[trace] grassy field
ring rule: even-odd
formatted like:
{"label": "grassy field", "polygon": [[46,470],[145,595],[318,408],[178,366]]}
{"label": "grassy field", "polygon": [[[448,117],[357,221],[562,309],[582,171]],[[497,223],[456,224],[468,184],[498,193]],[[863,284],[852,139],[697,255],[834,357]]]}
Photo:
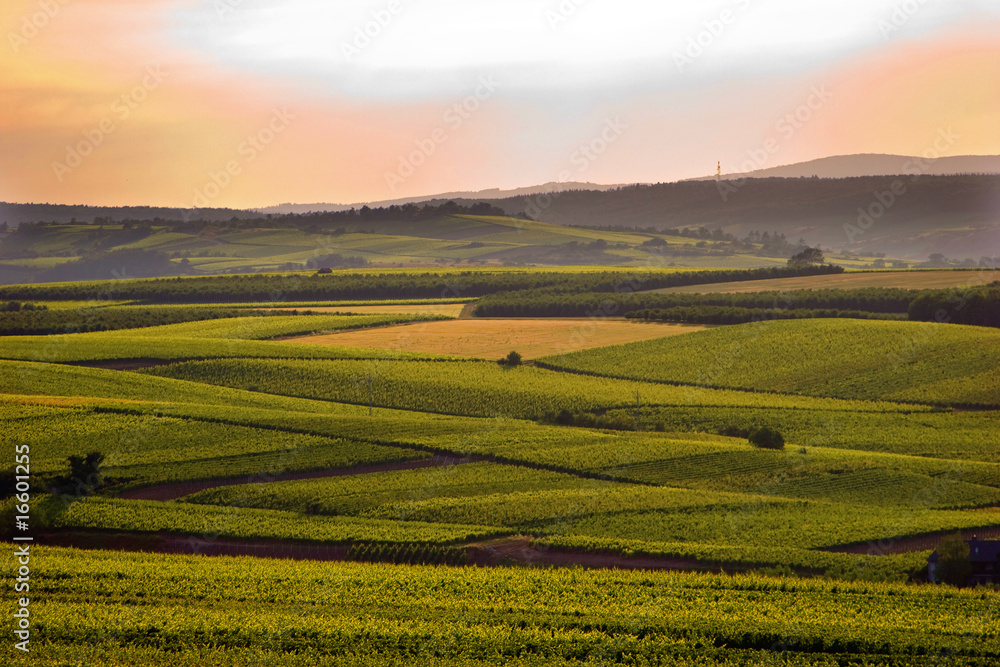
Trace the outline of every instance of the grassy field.
{"label": "grassy field", "polygon": [[516,350],[526,359],[622,343],[654,339],[699,331],[707,327],[697,325],[651,324],[608,319],[583,320],[511,319],[464,319],[445,322],[429,322],[381,329],[291,338],[288,342],[357,347],[367,347],[425,353],[454,355],[494,360]]}
{"label": "grassy field", "polygon": [[664,288],[650,291],[668,293],[719,293],[758,292],[776,290],[819,289],[848,289],[874,287],[917,289],[933,289],[983,285],[1000,279],[1000,271],[990,270],[983,271],[922,269],[918,270],[902,270],[880,271],[871,270],[846,272],[837,276],[807,276],[801,277]]}
{"label": "grassy field", "polygon": [[[233,317],[91,333],[0,337],[0,413],[8,461],[26,445],[32,461],[30,525],[39,543],[76,544],[89,550],[32,546],[32,654],[11,664],[332,664],[450,664],[925,665],[991,665],[1000,657],[995,628],[996,590],[928,586],[923,581],[928,541],[956,531],[993,533],[1000,529],[999,342],[995,328],[897,321],[789,320],[711,327],[600,320],[451,319],[467,304],[373,303],[358,299],[351,305],[289,300],[288,309],[333,308],[310,316]],[[67,486],[69,455],[102,452],[104,485],[80,477]],[[786,440],[780,451],[754,447],[746,436],[759,425],[777,428]],[[572,280],[590,269],[529,273],[499,268],[496,275]],[[133,549],[270,556],[240,558],[131,553]],[[492,221],[477,220],[477,238],[519,233]],[[508,369],[494,362],[513,348],[535,363]],[[262,253],[276,240],[263,233],[241,238]],[[5,525],[13,525],[17,499],[0,500]],[[543,240],[546,226],[525,224],[522,235]],[[295,562],[294,557],[372,562]]]}

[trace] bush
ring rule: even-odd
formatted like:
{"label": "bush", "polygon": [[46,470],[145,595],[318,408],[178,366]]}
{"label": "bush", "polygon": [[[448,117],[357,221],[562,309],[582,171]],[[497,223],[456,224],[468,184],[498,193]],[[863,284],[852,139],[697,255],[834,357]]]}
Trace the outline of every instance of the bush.
{"label": "bush", "polygon": [[515,351],[511,351],[505,358],[501,358],[497,363],[502,366],[507,367],[514,367],[522,365],[522,358],[520,354]]}
{"label": "bush", "polygon": [[784,449],[784,439],[781,433],[775,429],[767,426],[763,426],[752,430],[749,435],[749,442],[755,446],[761,448],[780,450]]}

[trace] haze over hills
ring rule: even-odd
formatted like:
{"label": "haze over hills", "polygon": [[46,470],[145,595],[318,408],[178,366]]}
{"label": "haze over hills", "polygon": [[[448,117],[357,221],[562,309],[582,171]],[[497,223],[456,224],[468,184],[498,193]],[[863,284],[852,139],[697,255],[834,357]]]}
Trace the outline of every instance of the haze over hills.
{"label": "haze over hills", "polygon": [[556,191],[585,190],[602,191],[622,187],[623,184],[604,185],[586,182],[549,182],[544,184],[505,190],[493,188],[476,191],[460,191],[394,199],[344,204],[324,203],[302,204],[285,203],[273,206],[253,209],[261,213],[282,214],[348,210],[352,208],[360,209],[363,205],[373,208],[411,203],[438,202],[461,199],[466,200],[481,200],[523,196]]}
{"label": "haze over hills", "polygon": [[[472,192],[456,192],[355,204],[284,204],[256,210],[143,207],[103,207],[0,203],[0,222],[15,228],[21,222],[120,222],[124,220],[223,221],[281,215],[420,204],[436,206],[451,200],[464,205],[484,202],[511,215],[563,226],[659,229],[690,227],[718,229],[741,238],[753,230],[779,232],[790,238],[829,249],[869,254],[883,252],[895,257],[922,261],[935,252],[959,259],[1000,256],[1000,156],[957,156],[928,160],[909,156],[865,154],[832,157],[751,172],[717,181],[714,177],[659,184],[606,185],[578,182],[555,182],[510,190],[491,189]],[[422,236],[414,227],[408,234]]]}
{"label": "haze over hills", "polygon": [[[932,159],[913,156],[878,154],[855,154],[829,157],[741,173],[724,174],[723,178],[729,179],[778,177],[785,178],[814,177],[825,178],[842,178],[904,174],[913,175],[1000,174],[1000,155],[983,155],[949,156]],[[583,190],[602,191],[612,190],[637,184],[598,184],[587,182],[549,182],[544,184],[505,190],[493,188],[476,191],[459,191],[348,204],[328,203],[295,204],[289,203],[254,209],[259,212],[281,214],[347,210],[367,205],[372,208],[426,202],[440,203],[449,200],[489,201],[554,192]],[[686,180],[715,180],[715,174]]]}
{"label": "haze over hills", "polygon": [[[924,157],[884,154],[855,154],[828,157],[780,166],[723,174],[722,178],[728,179],[780,177],[785,178],[811,177],[828,178],[846,178],[860,176],[872,176],[906,174],[943,175],[966,174],[1000,174],[1000,155],[976,155],[946,156],[933,159]],[[716,174],[705,176],[688,180],[715,180]]]}
{"label": "haze over hills", "polygon": [[664,228],[697,226],[725,231],[741,237],[753,230],[771,230],[829,249],[868,253],[879,252],[911,259],[923,259],[934,253],[970,259],[1000,254],[1000,175],[920,175],[912,176],[868,176],[836,179],[804,178],[758,178],[738,180],[692,181],[622,188],[605,192],[585,191],[559,193],[546,198],[522,197],[488,201],[511,214],[522,212],[543,221],[561,225],[647,227]]}

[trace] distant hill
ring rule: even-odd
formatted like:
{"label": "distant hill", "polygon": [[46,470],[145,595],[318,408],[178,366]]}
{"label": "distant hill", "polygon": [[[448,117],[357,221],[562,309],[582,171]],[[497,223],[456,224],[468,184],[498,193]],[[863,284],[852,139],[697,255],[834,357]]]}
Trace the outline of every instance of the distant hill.
{"label": "distant hill", "polygon": [[[572,191],[557,194],[543,201],[531,196],[483,200],[515,216],[526,212],[541,221],[562,225],[653,228],[702,227],[721,230],[742,237],[752,230],[779,231],[792,240],[802,238],[809,244],[867,254],[883,252],[895,257],[925,260],[931,253],[943,253],[949,257],[978,259],[1000,255],[1000,175],[871,176],[835,179],[811,178],[748,178],[740,180],[705,180],[625,187],[606,191]],[[892,194],[893,184],[901,194]]]}
{"label": "distant hill", "polygon": [[[906,260],[925,260],[936,252],[958,260],[1000,256],[1000,173],[937,173],[951,171],[1000,172],[1000,156],[957,156],[921,163],[905,156],[879,155],[838,156],[755,172],[769,177],[710,178],[658,184],[602,185],[576,182],[547,184],[510,190],[491,189],[474,192],[455,192],[361,204],[284,204],[257,210],[138,207],[103,207],[0,203],[0,221],[12,228],[23,222],[100,223],[146,220],[157,226],[172,227],[174,222],[262,221],[258,226],[285,225],[273,219],[288,214],[305,216],[384,207],[440,206],[451,200],[464,207],[483,203],[506,215],[568,227],[657,230],[702,227],[744,239],[752,231],[782,233],[790,243],[802,242],[829,250],[871,256],[880,253]],[[481,259],[505,262],[575,263],[581,259],[539,249],[527,250],[522,229],[512,247],[479,248],[475,255],[497,253]],[[41,250],[14,250],[13,238],[5,242],[5,257],[38,264],[80,254],[84,246]],[[436,237],[438,230],[425,229],[427,223],[406,217],[404,222],[391,230],[379,221],[377,232],[416,238]],[[430,250],[376,251],[372,246],[369,260],[407,263],[427,261]],[[467,248],[454,257],[444,248],[434,247],[432,260],[473,259]],[[369,232],[372,219],[362,215],[360,228],[332,220],[327,223],[353,231]],[[467,232],[451,230],[441,240],[457,240]],[[560,234],[537,245],[568,243]],[[829,177],[859,170],[874,171],[878,174]],[[240,268],[231,263],[211,267],[215,270]],[[317,219],[308,223],[320,230],[325,223]]]}
{"label": "distant hill", "polygon": [[[658,228],[700,226],[724,231],[742,237],[752,230],[771,230],[830,249],[862,253],[885,252],[892,256],[921,260],[939,252],[956,259],[1000,256],[1000,156],[947,156],[933,161],[912,156],[877,154],[859,154],[825,158],[723,177],[719,184],[713,176],[672,183],[629,185],[598,185],[586,183],[552,183],[506,191],[455,192],[367,204],[372,207],[413,202],[438,205],[450,199],[463,204],[485,202],[514,215],[525,215],[558,225]],[[875,193],[888,190],[897,177],[905,190],[884,213],[859,227],[859,210],[880,212]],[[259,210],[274,213],[360,208],[361,204],[339,206],[326,204],[284,205]],[[554,194],[550,202],[536,196],[542,193]]]}
{"label": "distant hill", "polygon": [[[0,236],[0,284],[188,274],[369,267],[549,265],[609,265],[713,267],[760,267],[786,265],[787,258],[803,248],[779,235],[738,239],[717,231],[697,230],[667,234],[568,227],[504,215],[502,210],[480,203],[466,208],[451,201],[435,207],[427,204],[284,215],[264,214],[248,220],[75,224],[25,223]],[[876,258],[842,258],[847,266],[872,267]]]}
{"label": "distant hill", "polygon": [[[875,176],[905,174],[946,175],[969,174],[1000,174],[1000,155],[984,155],[945,156],[932,160],[921,157],[886,154],[856,154],[821,158],[809,161],[739,173],[730,173],[721,175],[726,179],[782,177],[787,178],[846,178],[860,176]],[[686,180],[714,180],[716,176],[712,175]]]}
{"label": "distant hill", "polygon": [[308,204],[296,204],[286,203],[273,206],[255,209],[257,212],[274,214],[301,213],[348,210],[352,208],[359,209],[364,206],[373,208],[412,203],[439,203],[451,200],[482,200],[534,195],[545,192],[579,190],[588,190],[601,191],[622,187],[622,185],[605,185],[582,182],[550,182],[541,185],[505,190],[494,188],[476,191],[460,191],[377,201],[359,202],[351,204],[318,203]]}

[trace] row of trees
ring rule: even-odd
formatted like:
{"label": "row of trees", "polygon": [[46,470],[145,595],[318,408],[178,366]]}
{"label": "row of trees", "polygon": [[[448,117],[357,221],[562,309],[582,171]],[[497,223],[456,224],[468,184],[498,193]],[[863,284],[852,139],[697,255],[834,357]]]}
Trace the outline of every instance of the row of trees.
{"label": "row of trees", "polygon": [[[488,215],[503,216],[507,215],[504,210],[488,203],[460,204],[453,201],[437,204],[430,203],[420,204],[411,203],[372,208],[367,205],[342,211],[321,211],[305,213],[273,214],[259,215],[242,219],[234,218],[226,222],[226,226],[234,230],[260,227],[273,228],[294,228],[314,232],[329,230],[344,233],[349,230],[358,231],[359,224],[370,228],[372,223],[403,222],[416,222],[451,215]],[[215,223],[205,219],[194,219],[186,221],[174,221],[170,223],[172,232],[196,233]]]}
{"label": "row of trees", "polygon": [[114,298],[156,303],[248,302],[291,300],[382,299],[476,297],[503,292],[536,291],[546,289],[559,294],[594,292],[622,294],[632,291],[677,286],[843,272],[843,268],[830,266],[808,266],[698,271],[633,273],[627,270],[593,272],[513,271],[442,273],[358,273],[323,275],[283,275],[263,274],[170,278],[142,281],[119,281],[108,288],[92,284],[24,285],[0,287],[0,299],[18,299],[77,300],[94,298],[97,291],[108,289]]}
{"label": "row of trees", "polygon": [[697,306],[662,309],[648,309],[625,313],[626,318],[635,320],[681,322],[709,324],[734,324],[779,319],[842,318],[867,319],[882,319],[890,316],[881,314],[855,310],[821,309],[758,309],[708,306]]}
{"label": "row of trees", "polygon": [[[597,315],[617,316],[638,311],[656,311],[672,309],[694,309],[707,316],[722,310],[763,310],[781,312],[810,310],[853,311],[876,314],[903,314],[921,291],[890,288],[865,288],[853,290],[799,290],[787,292],[731,293],[707,294],[653,293],[620,293],[594,292],[570,294],[552,289],[500,293],[484,297],[477,303],[475,315],[487,317],[588,317]],[[642,318],[649,314],[635,316]]]}
{"label": "row of trees", "polygon": [[252,310],[236,308],[172,307],[155,306],[144,308],[111,306],[107,307],[60,309],[48,310],[44,309],[22,310],[15,312],[6,312],[0,320],[0,336],[15,335],[42,335],[91,332],[139,328],[196,321],[235,317],[285,315],[292,315],[296,312]]}
{"label": "row of trees", "polygon": [[983,326],[1000,327],[1000,280],[983,286],[938,290],[927,290],[912,301],[908,308],[908,318],[916,321],[947,322]]}

